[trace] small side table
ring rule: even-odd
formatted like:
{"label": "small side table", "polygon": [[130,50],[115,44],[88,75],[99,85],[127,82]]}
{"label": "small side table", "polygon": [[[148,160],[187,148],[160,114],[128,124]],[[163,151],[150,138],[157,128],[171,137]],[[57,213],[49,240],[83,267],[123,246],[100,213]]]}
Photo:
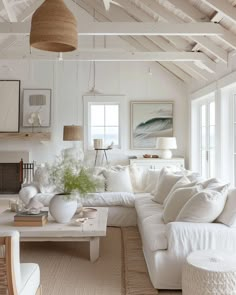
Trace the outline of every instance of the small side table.
{"label": "small side table", "polygon": [[204,251],[197,251],[193,252],[188,256],[185,264],[183,268],[182,281],[182,295],[231,295],[236,294],[236,256],[225,253],[220,251],[212,250],[206,250]]}
{"label": "small side table", "polygon": [[94,166],[96,166],[97,162],[98,154],[99,151],[103,152],[103,154],[101,164],[103,163],[105,157],[106,163],[106,164],[110,163],[108,161],[107,153],[105,152],[109,150],[112,148],[95,148],[94,150],[96,151],[95,158],[95,162]]}

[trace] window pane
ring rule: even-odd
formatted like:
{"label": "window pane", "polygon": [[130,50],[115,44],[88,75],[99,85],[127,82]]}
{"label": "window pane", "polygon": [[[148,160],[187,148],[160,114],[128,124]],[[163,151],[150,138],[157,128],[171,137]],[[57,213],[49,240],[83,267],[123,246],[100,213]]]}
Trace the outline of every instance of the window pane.
{"label": "window pane", "polygon": [[105,125],[108,126],[118,126],[119,124],[119,106],[117,105],[106,105],[105,108]]}
{"label": "window pane", "polygon": [[215,102],[211,102],[210,105],[210,125],[215,125]]}
{"label": "window pane", "polygon": [[210,149],[215,147],[215,126],[210,126],[210,140],[209,138],[210,145]]}
{"label": "window pane", "polygon": [[104,126],[105,122],[104,121],[104,105],[91,105],[91,126]]}
{"label": "window pane", "polygon": [[206,149],[206,127],[202,127],[201,132],[201,149]]}
{"label": "window pane", "polygon": [[91,141],[90,143],[93,147],[93,139],[103,139],[103,143],[104,141],[104,127],[91,127]]}
{"label": "window pane", "polygon": [[210,168],[209,166],[210,170],[209,168],[210,173],[209,177],[214,177],[216,173],[215,172],[215,149],[210,149],[209,154],[210,159],[209,157],[210,163],[209,161]]}
{"label": "window pane", "polygon": [[117,127],[106,127],[105,130],[105,145],[110,145],[113,141],[114,145],[119,145],[119,128]]}
{"label": "window pane", "polygon": [[201,108],[201,124],[202,126],[206,126],[206,105],[202,105]]}
{"label": "window pane", "polygon": [[207,154],[205,150],[204,149],[201,153],[201,173],[203,177],[207,177],[207,163],[206,154]]}

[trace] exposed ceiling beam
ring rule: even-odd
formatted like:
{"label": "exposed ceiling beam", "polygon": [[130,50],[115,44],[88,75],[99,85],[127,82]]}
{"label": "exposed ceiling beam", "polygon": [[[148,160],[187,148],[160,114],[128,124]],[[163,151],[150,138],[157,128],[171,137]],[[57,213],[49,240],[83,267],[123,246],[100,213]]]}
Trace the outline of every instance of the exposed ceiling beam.
{"label": "exposed ceiling beam", "polygon": [[[134,20],[144,22],[156,22],[153,17],[146,13],[145,11],[138,7],[133,3],[129,1],[125,0],[116,0],[116,2],[120,4],[122,9],[124,9],[126,13],[128,13]],[[174,36],[162,36],[168,40],[178,48],[182,50],[185,50],[190,51],[192,47],[190,43],[189,45],[189,42],[183,38],[181,38]],[[120,8],[119,11],[121,10]]]}
{"label": "exposed ceiling beam", "polygon": [[[167,0],[173,4],[175,3],[176,7],[177,8],[189,18],[191,22],[197,22],[199,21],[197,12],[198,10],[201,15],[201,12],[196,8],[195,8],[189,3],[183,0]],[[219,24],[220,25],[223,32],[223,34],[219,35],[217,35],[217,37],[228,45],[235,49],[236,49],[236,35],[231,32],[228,30],[227,30]],[[194,8],[194,10],[195,14],[192,13],[192,9]]]}
{"label": "exposed ceiling beam", "polygon": [[[108,52],[104,52],[98,51],[96,52],[82,52],[71,55],[64,55],[64,60],[73,61],[107,61],[105,62],[114,61],[175,61],[180,62],[197,61],[201,61],[205,60],[206,56],[202,53],[190,52]],[[31,59],[38,58],[51,60],[50,55],[41,55],[43,54],[38,55],[34,53],[31,55]],[[14,56],[8,55],[8,57],[14,59]]]}
{"label": "exposed ceiling beam", "polygon": [[[204,62],[204,66],[203,64],[185,63],[181,62],[181,65],[176,62],[171,64],[172,67],[181,66],[182,71],[183,70],[196,79],[200,79],[209,80],[209,73],[214,73],[216,69],[216,63],[209,59],[209,60]],[[181,51],[176,48],[176,43],[174,46],[172,42],[168,42],[171,40],[158,36],[149,36],[149,38],[145,38],[137,37],[136,38],[141,44],[145,45],[146,49],[153,51],[157,51],[157,45],[161,50],[168,51]],[[115,0],[123,7],[125,7],[126,12],[133,16],[137,21],[148,22],[154,21],[154,19],[143,10],[139,7],[129,1],[125,0]],[[188,46],[192,46],[187,42],[183,38],[175,37],[174,42],[178,41],[178,44],[182,47],[186,46],[185,44],[186,42]],[[152,41],[150,43],[149,39]]]}
{"label": "exposed ceiling beam", "polygon": [[17,22],[17,18],[15,13],[12,7],[10,7],[8,0],[2,0],[4,7],[7,13],[8,17],[11,23],[12,22]]}
{"label": "exposed ceiling beam", "polygon": [[[207,65],[204,68],[201,63],[201,69],[199,66],[199,62],[197,65],[189,62],[185,64],[185,63],[181,62],[181,68],[183,70],[197,79],[202,78],[200,79],[209,80],[209,72],[212,73],[215,71],[216,66],[215,62],[214,62],[209,59],[203,63]],[[161,48],[161,50],[170,51],[176,51],[177,49],[167,41],[159,36],[149,36],[149,39],[156,38],[159,42],[154,43],[145,37],[137,36],[134,38],[149,50],[152,51],[157,51],[157,48]],[[120,14],[121,9],[118,7],[113,7],[112,12],[106,13],[106,17],[110,20],[121,21],[125,19],[131,21],[132,19],[129,14],[133,15],[131,10],[130,12],[130,6],[125,6],[126,14],[126,16]],[[97,3],[94,3],[97,1],[90,0],[86,0],[86,3],[90,3],[98,11],[102,14],[105,13],[103,7]],[[164,43],[169,45],[169,50],[165,47],[161,46],[161,41],[162,39]],[[120,5],[124,4],[121,0],[117,0]],[[180,67],[180,63],[179,65],[176,61],[174,65]],[[144,21],[144,19],[140,19],[140,21]],[[141,16],[141,13],[138,15]]]}
{"label": "exposed ceiling beam", "polygon": [[[191,39],[198,43],[204,48],[210,52],[225,63],[227,63],[228,59],[228,55],[226,51],[217,45],[211,40],[206,37],[198,36],[190,36]],[[177,17],[177,16],[170,12],[161,5],[156,2],[157,1],[151,0],[142,0],[142,4],[146,6],[147,8],[151,9],[157,14],[168,22],[171,23],[185,23],[185,25],[189,25],[186,23],[181,19]]]}
{"label": "exposed ceiling beam", "polygon": [[236,23],[236,8],[231,5],[228,1],[216,0],[201,0],[212,8],[219,12],[224,16],[229,19],[233,22]]}
{"label": "exposed ceiling beam", "polygon": [[194,19],[198,21],[210,21],[209,17],[196,8],[191,3],[186,1],[187,0],[168,0],[175,8],[175,9],[179,10],[191,19]]}
{"label": "exposed ceiling beam", "polygon": [[[130,35],[135,36],[140,35],[151,36],[155,35],[162,36],[166,36],[170,35],[174,36],[186,36],[191,35],[197,36],[208,35],[212,36],[219,35],[223,34],[223,29],[219,24],[209,23],[200,23],[178,24],[156,23],[130,22],[109,22],[107,23],[83,23],[78,25],[78,35],[85,36],[105,36],[103,35],[115,36]],[[25,22],[24,23],[20,22],[21,23],[2,23],[0,27],[0,34],[19,35],[26,35],[30,33],[30,24]]]}
{"label": "exposed ceiling beam", "polygon": [[[97,21],[102,22],[110,20],[111,21],[110,17],[111,17],[109,12],[109,17],[107,13],[104,9],[100,12],[96,10],[95,11],[94,2],[90,2],[81,0],[76,0],[76,3],[89,14],[94,17]],[[165,70],[180,80],[185,82],[188,83],[192,81],[192,77],[178,66],[177,66],[172,62],[158,62],[159,65]],[[141,45],[137,39],[137,38],[141,38],[145,40],[149,40],[147,38],[142,36],[137,37],[123,36],[118,37],[123,40],[131,46],[141,51],[151,50],[143,45],[143,41]],[[155,46],[155,50],[157,50],[158,46]],[[126,19],[127,17],[127,11],[126,13]]]}
{"label": "exposed ceiling beam", "polygon": [[[37,1],[31,4],[18,16],[18,22],[22,22],[27,21],[27,19],[31,17],[31,16],[34,12],[44,1],[42,0],[37,0]],[[0,46],[0,52],[8,48],[16,42],[17,42],[17,36],[10,36],[10,37],[5,40],[7,41],[3,41]]]}

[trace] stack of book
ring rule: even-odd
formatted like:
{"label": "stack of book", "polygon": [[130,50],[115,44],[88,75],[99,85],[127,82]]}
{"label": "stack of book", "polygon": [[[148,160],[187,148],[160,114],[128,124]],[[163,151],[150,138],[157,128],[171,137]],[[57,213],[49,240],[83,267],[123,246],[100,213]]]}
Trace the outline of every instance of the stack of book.
{"label": "stack of book", "polygon": [[44,226],[48,221],[48,211],[40,211],[40,213],[36,214],[30,214],[27,212],[23,212],[17,213],[14,217],[14,225],[17,226],[32,226],[30,227]]}

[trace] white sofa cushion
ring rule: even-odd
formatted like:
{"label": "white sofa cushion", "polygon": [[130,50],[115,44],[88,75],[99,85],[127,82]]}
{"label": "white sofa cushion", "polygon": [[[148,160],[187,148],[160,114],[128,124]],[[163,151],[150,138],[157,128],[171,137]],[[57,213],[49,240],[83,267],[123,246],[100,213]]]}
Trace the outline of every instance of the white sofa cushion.
{"label": "white sofa cushion", "polygon": [[217,222],[219,222],[231,227],[236,227],[236,189],[232,189],[228,194],[228,195],[225,206],[222,213],[221,214],[217,219]]}
{"label": "white sofa cushion", "polygon": [[182,175],[176,175],[168,171],[168,169],[164,168],[163,168],[160,173],[158,184],[158,188],[155,195],[154,196],[154,201],[156,201],[158,203],[163,204],[163,203],[165,199],[168,195],[172,188],[178,180],[179,181],[182,177]]}
{"label": "white sofa cushion", "polygon": [[152,193],[155,189],[157,185],[159,179],[160,173],[160,171],[156,170],[151,170],[151,169],[147,171],[146,182],[145,188],[145,192]]}
{"label": "white sofa cushion", "polygon": [[228,185],[226,185],[213,190],[205,189],[195,195],[184,205],[176,219],[176,221],[193,222],[201,223],[208,222],[213,222],[220,215],[224,208],[226,200],[226,193],[228,189]]}
{"label": "white sofa cushion", "polygon": [[146,172],[143,168],[139,167],[135,164],[133,164],[129,166],[130,176],[133,189],[133,192],[136,193],[141,193],[145,192],[146,180]]}
{"label": "white sofa cushion", "polygon": [[106,191],[111,192],[127,192],[132,193],[133,191],[132,184],[131,182],[129,168],[127,167],[124,168],[126,169],[116,170],[118,171],[112,170],[105,170],[103,173],[106,179]]}
{"label": "white sofa cushion", "polygon": [[164,207],[166,205],[168,198],[172,195],[174,191],[180,188],[191,187],[197,183],[193,182],[195,183],[191,183],[189,179],[185,176],[184,175],[181,179],[174,184],[169,193],[165,199],[163,203]]}
{"label": "white sofa cushion", "polygon": [[135,200],[135,207],[139,221],[141,222],[148,217],[154,215],[158,213],[162,213],[163,207],[162,205],[155,202],[151,199],[153,197],[149,194],[145,194],[147,195],[136,197]]}
{"label": "white sofa cushion", "polygon": [[90,193],[88,194],[84,197],[79,197],[78,200],[79,203],[82,203],[83,206],[119,206],[130,207],[134,207],[135,196],[133,193],[121,192],[105,192],[103,193]]}
{"label": "white sofa cushion", "polygon": [[160,212],[148,217],[143,220],[142,227],[143,231],[142,235],[143,239],[143,244],[149,248],[152,252],[154,252],[158,250],[166,250],[168,246],[168,243],[166,233],[166,226],[163,222],[162,217],[162,212]]}
{"label": "white sofa cushion", "polygon": [[163,211],[163,219],[165,223],[167,223],[175,221],[181,210],[186,203],[196,194],[200,191],[200,186],[195,186],[191,187],[179,188],[172,192],[168,198]]}

